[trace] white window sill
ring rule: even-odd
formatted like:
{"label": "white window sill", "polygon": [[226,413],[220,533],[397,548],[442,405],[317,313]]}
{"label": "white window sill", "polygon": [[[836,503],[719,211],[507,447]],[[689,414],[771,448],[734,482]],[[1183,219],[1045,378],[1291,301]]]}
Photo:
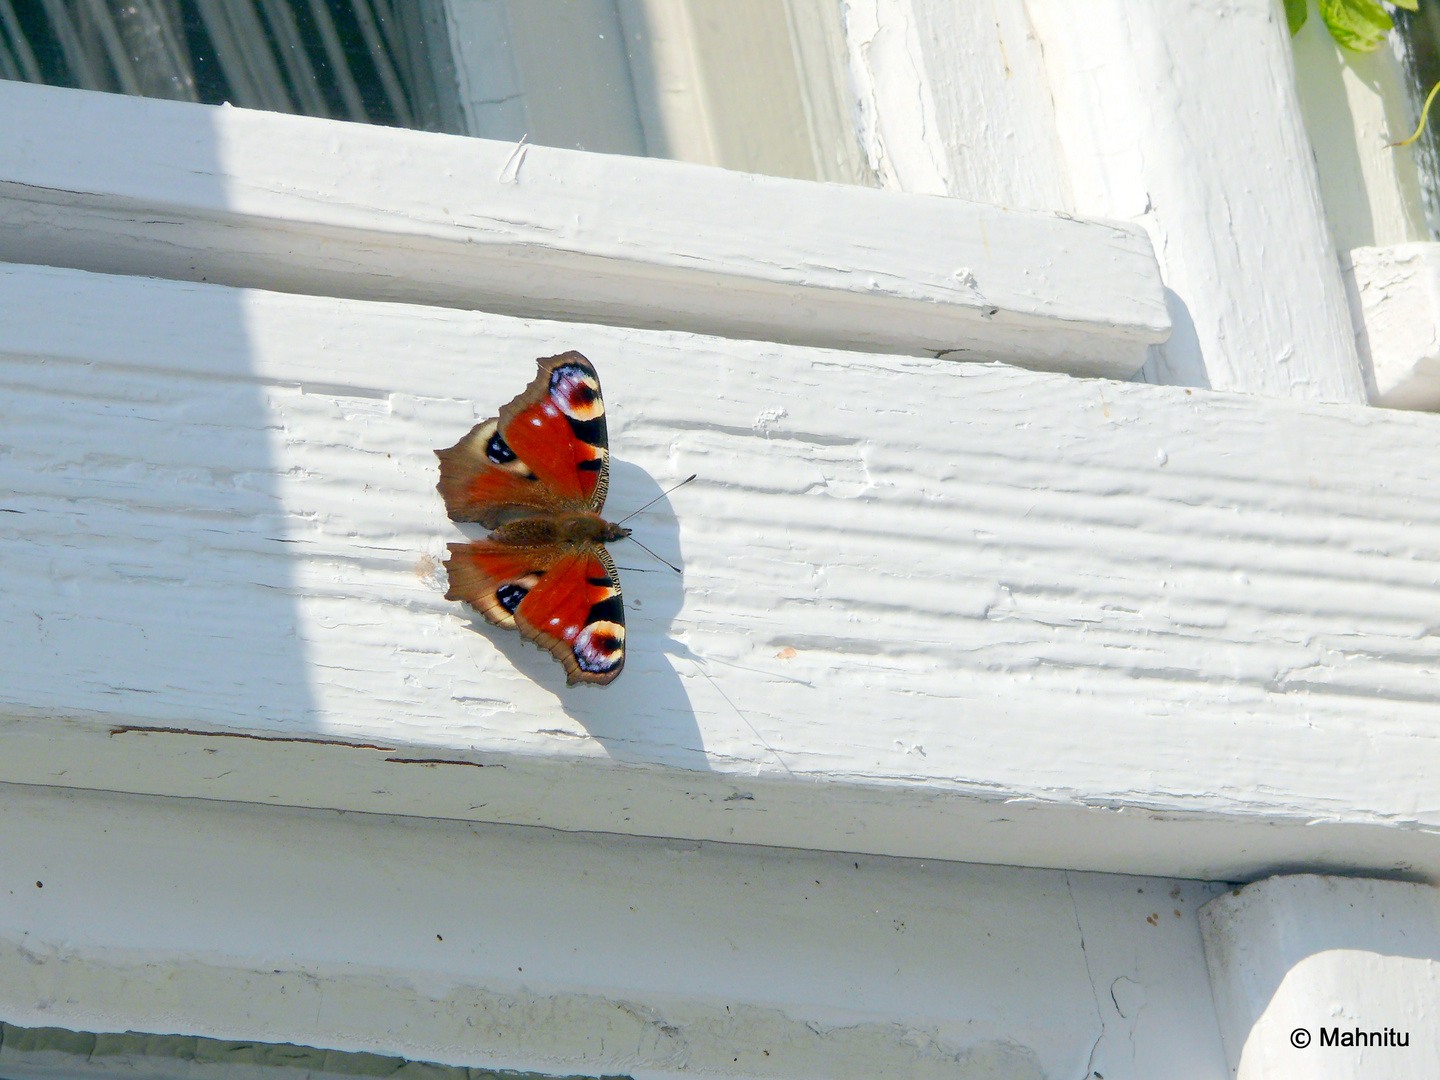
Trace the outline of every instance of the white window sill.
{"label": "white window sill", "polygon": [[1147,234],[1140,227],[850,186],[772,178],[662,160],[602,155],[264,113],[0,82],[0,259],[369,299],[382,299],[875,351],[1009,362],[1079,374],[1130,378],[1171,330],[1158,268]]}

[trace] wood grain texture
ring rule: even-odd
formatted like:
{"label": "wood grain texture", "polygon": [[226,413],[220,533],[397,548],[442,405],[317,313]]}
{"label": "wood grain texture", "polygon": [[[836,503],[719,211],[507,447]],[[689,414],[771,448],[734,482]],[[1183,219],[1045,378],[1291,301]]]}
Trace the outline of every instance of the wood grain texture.
{"label": "wood grain texture", "polygon": [[[1440,564],[1434,418],[891,357],[28,268],[0,273],[6,320],[0,328],[0,528],[6,552],[0,601],[3,779],[150,790],[831,848],[1234,878],[1288,862],[1437,871],[1436,606]],[[701,478],[629,524],[685,575],[658,574],[638,550],[621,558],[630,636],[626,675],[606,691],[564,691],[552,661],[441,599],[444,543],[459,537],[436,496],[434,454],[529,380],[535,356],[581,348],[604,380],[613,457],[608,513],[620,517],[692,471]],[[184,735],[198,730],[368,744],[356,750]],[[503,764],[505,768],[395,765],[393,759]],[[174,729],[172,734],[105,734],[134,726]]]}
{"label": "wood grain texture", "polygon": [[0,144],[0,259],[304,292],[463,307],[879,351],[1014,362],[1084,374],[1130,376],[1170,330],[1157,266],[1147,238],[1139,228],[877,190],[749,175],[681,163],[510,144],[233,109],[127,98],[0,82],[0,105],[7,117]]}
{"label": "wood grain texture", "polygon": [[1078,213],[1120,218],[1142,224],[1151,234],[1169,291],[1176,332],[1145,371],[1150,381],[1322,401],[1363,403],[1365,394],[1339,267],[1321,198],[1319,179],[1298,101],[1283,10],[1271,0],[1227,0],[1217,3],[1165,0],[1141,5],[1105,0],[1078,5],[1065,0],[1026,0],[1049,70],[1059,136]]}

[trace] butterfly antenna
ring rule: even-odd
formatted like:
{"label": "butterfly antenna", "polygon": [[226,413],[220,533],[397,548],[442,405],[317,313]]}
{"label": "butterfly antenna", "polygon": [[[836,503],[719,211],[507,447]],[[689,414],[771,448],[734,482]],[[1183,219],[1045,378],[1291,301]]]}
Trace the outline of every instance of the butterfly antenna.
{"label": "butterfly antenna", "polygon": [[668,567],[676,573],[683,576],[683,572],[678,567],[659,556],[646,546],[631,535],[626,537],[634,542],[643,550],[649,554],[658,561]]}
{"label": "butterfly antenna", "polygon": [[693,474],[687,478],[648,502],[643,506],[620,520],[616,524],[620,525],[646,510],[674,491],[688,483],[696,479],[698,474]]}

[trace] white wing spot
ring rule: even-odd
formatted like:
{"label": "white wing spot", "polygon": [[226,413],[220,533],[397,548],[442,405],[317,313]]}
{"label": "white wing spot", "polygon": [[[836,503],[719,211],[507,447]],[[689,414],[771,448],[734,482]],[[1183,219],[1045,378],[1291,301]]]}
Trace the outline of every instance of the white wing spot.
{"label": "white wing spot", "polygon": [[558,625],[560,621],[558,618],[552,618],[550,621],[550,625]]}
{"label": "white wing spot", "polygon": [[536,417],[537,418],[532,418],[531,422],[533,426],[542,426],[542,422],[540,418]]}
{"label": "white wing spot", "polygon": [[543,410],[547,415],[554,416],[558,415],[558,411],[554,405],[547,400],[542,407]]}
{"label": "white wing spot", "polygon": [[571,626],[566,629],[564,636],[568,639],[575,636],[579,631],[579,626]]}

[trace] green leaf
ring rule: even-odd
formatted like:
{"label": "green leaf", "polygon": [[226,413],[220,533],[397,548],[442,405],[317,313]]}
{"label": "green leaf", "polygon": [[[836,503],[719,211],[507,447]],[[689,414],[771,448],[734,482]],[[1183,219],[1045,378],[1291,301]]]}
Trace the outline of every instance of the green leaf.
{"label": "green leaf", "polygon": [[1390,16],[1376,0],[1319,0],[1321,16],[1334,38],[1342,47],[1361,52],[1373,51],[1381,45],[1387,33],[1394,26]]}
{"label": "green leaf", "polygon": [[1308,16],[1308,0],[1285,0],[1285,10],[1289,31],[1293,37],[1305,24]]}
{"label": "green leaf", "polygon": [[1395,7],[1404,9],[1411,12],[1418,12],[1419,8],[1419,0],[1391,0]]}

